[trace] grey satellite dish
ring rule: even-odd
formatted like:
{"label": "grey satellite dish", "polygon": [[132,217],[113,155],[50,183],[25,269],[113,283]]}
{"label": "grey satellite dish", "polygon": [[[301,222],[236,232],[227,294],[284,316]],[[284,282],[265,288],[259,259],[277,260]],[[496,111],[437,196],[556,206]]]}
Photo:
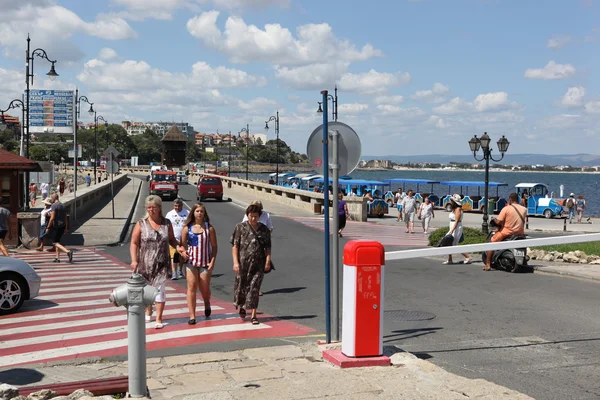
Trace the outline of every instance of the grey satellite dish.
{"label": "grey satellite dish", "polygon": [[[358,134],[349,126],[343,123],[333,121],[328,123],[328,130],[330,133],[336,130],[340,133],[339,140],[338,161],[340,165],[339,175],[348,175],[357,167],[361,154],[361,143]],[[323,174],[324,170],[323,159],[323,125],[319,125],[312,133],[309,138],[307,145],[307,153],[309,161],[313,169],[319,174]],[[328,158],[330,162],[333,160],[333,147],[329,140],[328,151]]]}

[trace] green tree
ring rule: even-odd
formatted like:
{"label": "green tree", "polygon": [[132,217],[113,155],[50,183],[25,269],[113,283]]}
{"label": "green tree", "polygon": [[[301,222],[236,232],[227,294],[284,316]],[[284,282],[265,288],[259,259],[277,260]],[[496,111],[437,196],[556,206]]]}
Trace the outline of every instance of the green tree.
{"label": "green tree", "polygon": [[147,128],[145,132],[141,135],[136,135],[131,138],[134,145],[137,151],[138,158],[141,165],[146,165],[152,162],[161,162],[161,154],[162,144],[158,135],[151,129]]}

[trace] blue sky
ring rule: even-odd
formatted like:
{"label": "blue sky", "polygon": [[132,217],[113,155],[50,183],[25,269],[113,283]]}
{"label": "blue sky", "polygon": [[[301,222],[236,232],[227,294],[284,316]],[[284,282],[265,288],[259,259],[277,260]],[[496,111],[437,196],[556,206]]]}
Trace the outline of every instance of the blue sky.
{"label": "blue sky", "polygon": [[[60,79],[53,83],[42,79],[49,64],[35,59],[36,87],[40,89],[79,87],[108,121],[188,121],[200,132],[237,132],[248,123],[251,131],[263,133],[264,121],[280,110],[282,139],[297,151],[304,152],[309,134],[322,122],[315,114],[321,90],[339,88],[339,120],[352,126],[361,138],[364,155],[457,154],[468,152],[468,139],[487,130],[494,142],[504,134],[511,140],[510,153],[598,153],[600,142],[600,86],[599,82],[600,6],[597,0],[545,1],[451,0],[337,1],[287,0],[0,0],[0,109],[24,90],[23,56],[28,31],[34,47],[43,47],[56,62]],[[90,122],[83,113],[81,120]]]}

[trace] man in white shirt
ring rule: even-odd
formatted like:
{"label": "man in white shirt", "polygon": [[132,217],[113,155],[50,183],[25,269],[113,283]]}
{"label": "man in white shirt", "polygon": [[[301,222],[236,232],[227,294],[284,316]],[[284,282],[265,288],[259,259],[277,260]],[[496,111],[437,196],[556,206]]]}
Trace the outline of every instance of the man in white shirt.
{"label": "man in white shirt", "polygon": [[[270,231],[273,231],[273,226],[271,218],[269,213],[264,210],[263,207],[262,202],[258,200],[254,200],[251,204],[260,206],[262,212],[259,218],[259,223],[261,223],[267,227]],[[242,222],[244,222],[248,220],[247,215],[244,215]]]}
{"label": "man in white shirt", "polygon": [[298,187],[298,185],[297,181],[293,181],[291,185],[292,190],[293,189],[297,189]]}
{"label": "man in white shirt", "polygon": [[[185,222],[189,215],[189,211],[183,208],[183,201],[178,197],[174,202],[173,209],[166,214],[166,218],[171,222],[175,238],[180,244],[181,240],[182,232]],[[172,246],[170,248],[172,275],[172,280],[176,280],[180,278],[185,278],[183,271],[183,261],[177,251]]]}
{"label": "man in white shirt", "polygon": [[40,186],[41,193],[42,197],[42,201],[46,199],[47,196],[48,198],[49,188],[49,184],[46,182],[42,182]]}

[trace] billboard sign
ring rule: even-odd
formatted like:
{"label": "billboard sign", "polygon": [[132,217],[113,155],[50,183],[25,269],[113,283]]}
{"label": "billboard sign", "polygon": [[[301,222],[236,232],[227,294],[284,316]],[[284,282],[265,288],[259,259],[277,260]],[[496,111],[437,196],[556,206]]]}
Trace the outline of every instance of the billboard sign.
{"label": "billboard sign", "polygon": [[29,104],[30,108],[29,117],[29,128],[30,132],[40,134],[44,133],[49,134],[74,134],[75,92],[68,90],[30,90],[30,97]]}

